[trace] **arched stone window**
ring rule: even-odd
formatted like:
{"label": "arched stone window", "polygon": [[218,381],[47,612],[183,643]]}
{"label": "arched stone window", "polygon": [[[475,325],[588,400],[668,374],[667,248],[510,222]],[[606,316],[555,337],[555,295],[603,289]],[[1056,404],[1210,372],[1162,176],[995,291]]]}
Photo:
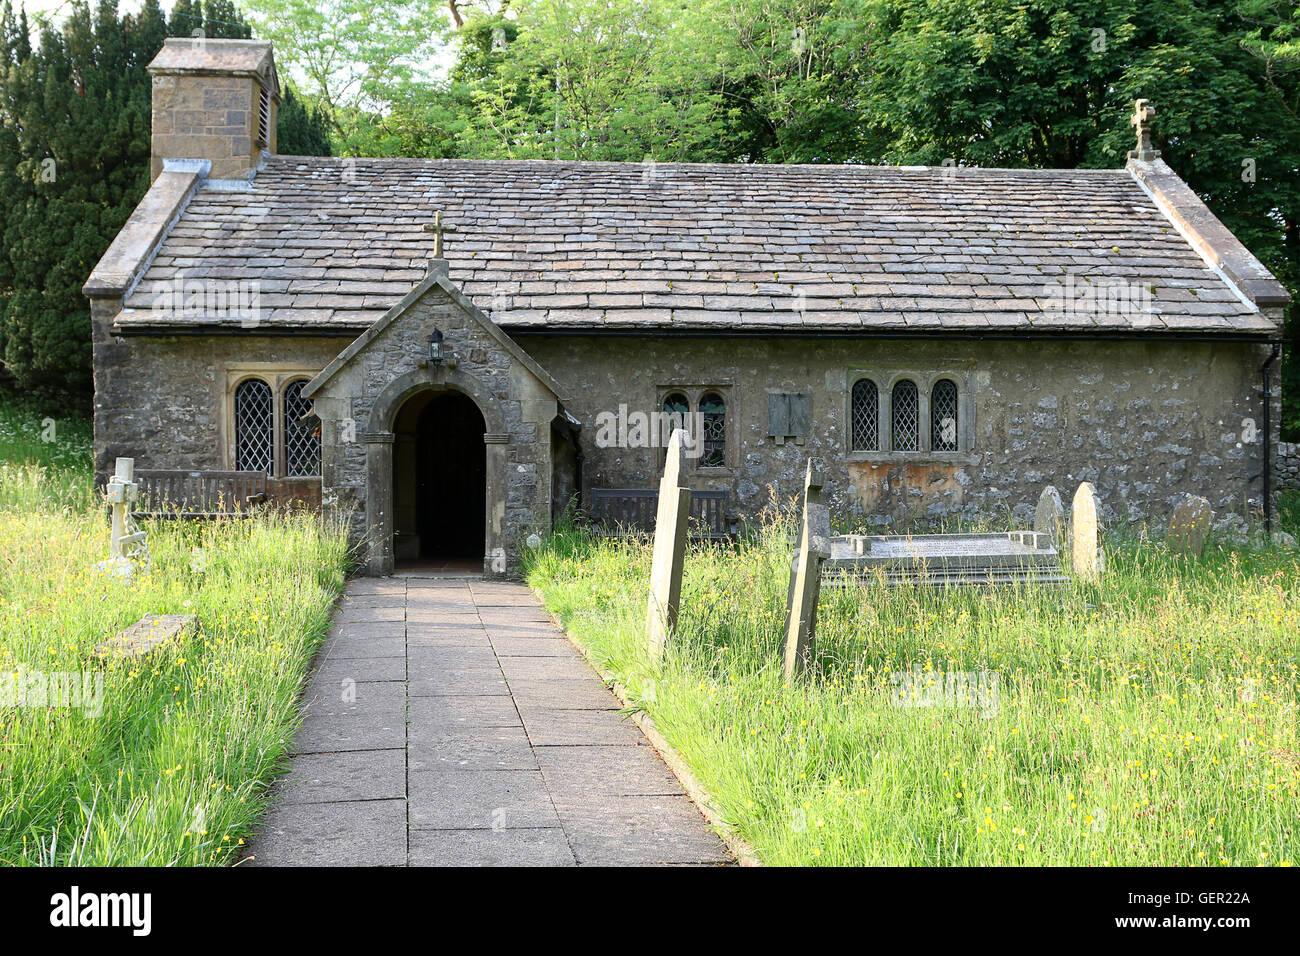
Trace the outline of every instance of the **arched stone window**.
{"label": "arched stone window", "polygon": [[920,408],[918,388],[915,382],[910,379],[901,379],[894,385],[891,398],[892,436],[892,451],[919,451],[920,423]]}
{"label": "arched stone window", "polygon": [[959,447],[958,428],[959,424],[958,389],[956,383],[949,379],[941,379],[935,382],[931,392],[931,450],[936,451],[957,451]]}
{"label": "arched stone window", "polygon": [[879,392],[876,383],[872,379],[862,378],[853,385],[851,397],[852,447],[856,451],[879,451]]}
{"label": "arched stone window", "polygon": [[270,384],[261,379],[249,378],[239,384],[234,394],[235,453],[234,468],[240,471],[264,471],[269,475],[274,473],[274,398]]}
{"label": "arched stone window", "polygon": [[699,408],[702,417],[703,431],[703,445],[700,463],[702,467],[725,467],[726,451],[726,407],[722,396],[716,392],[711,391],[703,394],[700,399]]}
{"label": "arched stone window", "polygon": [[320,472],[320,441],[318,425],[314,417],[305,423],[302,418],[311,412],[312,402],[303,398],[301,393],[308,380],[303,378],[291,381],[284,387],[282,400],[283,416],[282,432],[283,436],[285,471],[288,477],[318,476]]}
{"label": "arched stone window", "polygon": [[663,398],[663,411],[671,417],[673,429],[680,427],[690,430],[690,408],[687,396],[680,392],[671,392]]}

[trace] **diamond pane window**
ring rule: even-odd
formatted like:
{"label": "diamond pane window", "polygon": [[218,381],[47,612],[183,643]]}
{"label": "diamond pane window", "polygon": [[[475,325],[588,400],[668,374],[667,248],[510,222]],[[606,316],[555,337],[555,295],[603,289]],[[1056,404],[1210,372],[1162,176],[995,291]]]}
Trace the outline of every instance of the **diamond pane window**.
{"label": "diamond pane window", "polygon": [[958,451],[958,391],[955,383],[947,379],[941,379],[933,386],[931,398],[931,425],[932,431],[931,446],[933,451]]}
{"label": "diamond pane window", "polygon": [[917,385],[912,380],[904,379],[896,383],[892,392],[892,450],[897,451],[915,451],[919,449],[920,420],[919,415],[919,395]]}
{"label": "diamond pane window", "polygon": [[289,382],[283,393],[283,430],[286,474],[291,477],[317,476],[320,472],[320,440],[315,420],[304,422],[302,417],[311,414],[313,404],[302,396],[302,390],[308,382],[304,378]]}
{"label": "diamond pane window", "polygon": [[680,427],[689,429],[689,403],[686,396],[678,392],[674,392],[665,396],[663,402],[663,411],[671,417],[673,429]]}
{"label": "diamond pane window", "polygon": [[700,398],[700,411],[703,423],[703,453],[700,465],[706,467],[723,467],[725,463],[726,437],[726,414],[725,403],[721,396],[715,392],[707,392]]}
{"label": "diamond pane window", "polygon": [[247,379],[236,388],[234,400],[235,438],[235,469],[242,471],[262,471],[268,474],[273,474],[273,430],[274,420],[273,395],[270,385],[259,379]]}
{"label": "diamond pane window", "polygon": [[851,406],[853,449],[860,451],[877,451],[879,444],[879,396],[877,384],[869,379],[860,379],[854,384],[851,395]]}

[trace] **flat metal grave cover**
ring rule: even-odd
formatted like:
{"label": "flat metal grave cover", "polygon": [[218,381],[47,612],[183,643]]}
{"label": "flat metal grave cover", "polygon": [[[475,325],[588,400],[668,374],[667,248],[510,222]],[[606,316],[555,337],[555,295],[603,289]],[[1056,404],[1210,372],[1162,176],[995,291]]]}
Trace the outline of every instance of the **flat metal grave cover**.
{"label": "flat metal grave cover", "polygon": [[914,535],[851,535],[834,537],[831,542],[831,558],[823,565],[823,576],[833,578],[847,573],[851,578],[872,579],[881,571],[887,581],[930,580],[935,583],[966,584],[1058,583],[1066,580],[1061,570],[1059,556],[1048,535],[1031,531],[1014,531],[1001,533]]}

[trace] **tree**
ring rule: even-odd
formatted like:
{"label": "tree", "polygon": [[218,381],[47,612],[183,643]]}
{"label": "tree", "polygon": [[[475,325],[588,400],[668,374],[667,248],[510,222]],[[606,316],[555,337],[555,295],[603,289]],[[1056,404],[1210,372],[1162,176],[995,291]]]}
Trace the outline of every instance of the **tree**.
{"label": "tree", "polygon": [[291,85],[285,84],[282,93],[277,122],[277,151],[286,155],[331,155],[330,132],[328,120],[317,107],[305,104],[295,93]]}
{"label": "tree", "polygon": [[465,155],[543,158],[642,160],[722,159],[727,153],[726,109],[719,92],[698,80],[713,71],[702,47],[683,25],[681,6],[662,0],[538,0],[515,8],[519,30],[513,42],[493,23],[497,51],[472,50],[464,62],[467,74],[475,56],[487,65],[489,76],[475,81],[470,92],[475,109],[460,142]]}
{"label": "tree", "polygon": [[[189,36],[194,29],[213,30],[224,36],[247,37],[248,29],[225,0],[212,0],[206,8],[180,0],[168,24],[156,0],[145,0],[139,14],[119,17],[114,0],[101,0],[93,11],[83,2],[76,2],[62,27],[45,26],[35,51],[30,45],[24,16],[15,17],[9,4],[0,9],[0,383],[65,407],[86,410],[91,399],[89,306],[80,290],[88,275],[149,186],[151,80],[146,69],[169,32]],[[320,117],[303,119],[290,104],[287,120],[301,124],[285,138],[299,137],[299,148],[307,152],[321,149]]]}
{"label": "tree", "polygon": [[339,139],[344,139],[355,129],[348,124],[365,122],[385,100],[391,87],[414,77],[417,64],[427,59],[436,40],[446,32],[439,0],[262,0],[247,9],[260,35],[274,42],[280,66],[297,71],[306,81],[303,92],[324,112]]}

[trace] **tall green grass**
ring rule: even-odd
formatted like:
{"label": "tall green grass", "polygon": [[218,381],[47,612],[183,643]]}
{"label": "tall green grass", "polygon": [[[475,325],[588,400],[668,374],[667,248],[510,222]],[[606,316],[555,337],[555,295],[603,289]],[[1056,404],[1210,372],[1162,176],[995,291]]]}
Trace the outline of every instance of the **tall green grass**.
{"label": "tall green grass", "polygon": [[[780,648],[792,528],[778,522],[733,546],[695,545],[687,560],[680,626],[662,663],[644,654],[644,617],[650,550],[636,541],[598,539],[564,528],[530,556],[529,579],[597,663],[620,680],[698,775],[723,814],[769,864],[1038,865],[1240,865],[1296,863],[1300,753],[1296,724],[1300,565],[1294,552],[1243,553],[1214,546],[1201,561],[1182,560],[1151,544],[1112,548],[1103,583],[1047,588],[952,590],[874,585],[823,589],[815,668],[793,689],[780,680]],[[998,706],[898,706],[899,690],[950,673],[997,674]]]}
{"label": "tall green grass", "polygon": [[[348,559],[343,536],[311,515],[276,515],[210,523],[147,522],[151,565],[128,583],[100,573],[93,566],[108,555],[108,525],[92,488],[84,427],[79,456],[71,459],[30,433],[0,430],[0,453],[27,461],[0,465],[0,680],[15,674],[100,672],[104,679],[103,714],[70,707],[0,706],[0,865],[203,865],[233,863],[265,803],[266,792],[298,719],[296,696],[341,588]],[[139,661],[96,658],[95,647],[148,613],[194,613],[199,622],[197,635]]]}

